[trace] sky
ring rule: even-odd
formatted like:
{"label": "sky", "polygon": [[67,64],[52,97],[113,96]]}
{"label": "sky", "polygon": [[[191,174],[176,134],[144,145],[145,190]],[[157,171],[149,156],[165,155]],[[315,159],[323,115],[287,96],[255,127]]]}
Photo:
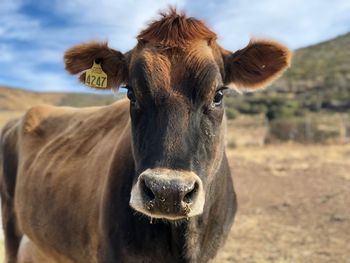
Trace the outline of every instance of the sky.
{"label": "sky", "polygon": [[278,40],[293,49],[310,45],[332,38],[350,31],[350,0],[344,0],[239,0],[202,1],[196,0],[145,0],[139,1],[109,0],[0,0],[0,85],[16,87],[40,91],[55,91],[88,92],[88,88],[80,84],[75,77],[67,74],[64,69],[63,62],[64,51],[73,45],[91,40],[109,41],[109,46],[125,53],[136,44],[136,35],[151,21],[158,17],[158,12],[165,9],[170,5],[176,5],[178,9],[183,10],[189,15],[205,21],[218,35],[220,44],[225,48],[233,51],[244,47],[251,37]]}

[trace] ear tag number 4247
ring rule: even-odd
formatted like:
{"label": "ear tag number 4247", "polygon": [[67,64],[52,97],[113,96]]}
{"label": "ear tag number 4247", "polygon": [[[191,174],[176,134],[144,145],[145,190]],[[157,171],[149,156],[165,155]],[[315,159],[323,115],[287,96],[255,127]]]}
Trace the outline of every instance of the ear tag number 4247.
{"label": "ear tag number 4247", "polygon": [[85,80],[85,84],[92,87],[97,88],[107,88],[107,74],[103,71],[100,63],[96,63],[94,60],[93,65],[86,73]]}

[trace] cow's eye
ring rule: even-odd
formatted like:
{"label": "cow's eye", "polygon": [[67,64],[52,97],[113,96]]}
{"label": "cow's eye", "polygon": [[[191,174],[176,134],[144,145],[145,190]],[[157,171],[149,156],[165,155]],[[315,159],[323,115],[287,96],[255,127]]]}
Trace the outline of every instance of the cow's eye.
{"label": "cow's eye", "polygon": [[136,97],[133,90],[131,86],[126,86],[127,90],[127,96],[130,101],[132,104],[136,103]]}
{"label": "cow's eye", "polygon": [[219,89],[221,90],[216,91],[216,93],[214,97],[213,102],[214,106],[220,106],[222,104],[222,100],[224,96],[223,91],[223,89]]}

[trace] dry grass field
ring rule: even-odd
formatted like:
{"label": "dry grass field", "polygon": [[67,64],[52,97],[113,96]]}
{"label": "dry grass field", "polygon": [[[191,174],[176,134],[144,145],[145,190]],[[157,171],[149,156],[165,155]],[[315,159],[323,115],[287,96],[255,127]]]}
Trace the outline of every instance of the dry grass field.
{"label": "dry grass field", "polygon": [[0,262],[4,263],[2,262],[4,262],[4,245],[2,239],[0,242]]}
{"label": "dry grass field", "polygon": [[313,145],[281,144],[261,147],[239,147],[229,151],[229,158],[234,177],[239,204],[239,208],[235,223],[224,251],[219,262],[233,262],[256,263],[272,262],[281,263],[350,263],[350,145]]}
{"label": "dry grass field", "polygon": [[[223,252],[220,256],[219,262],[258,263],[350,263],[350,144],[306,145],[288,143],[263,146],[263,139],[266,131],[262,119],[257,117],[253,122],[242,118],[228,124],[228,155],[233,174],[239,203],[239,207],[235,223]],[[0,126],[9,118],[17,116],[22,112],[0,112]],[[3,257],[3,245],[0,243],[0,263]]]}

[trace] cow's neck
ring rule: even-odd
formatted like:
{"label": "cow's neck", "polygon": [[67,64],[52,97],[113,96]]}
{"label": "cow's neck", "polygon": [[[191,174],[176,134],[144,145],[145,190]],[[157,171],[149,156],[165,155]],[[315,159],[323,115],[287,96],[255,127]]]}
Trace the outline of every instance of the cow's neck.
{"label": "cow's neck", "polygon": [[129,207],[130,194],[133,182],[134,166],[130,146],[125,146],[123,151],[115,155],[110,175],[107,181],[102,214],[102,238],[101,249],[105,250],[100,254],[106,255],[101,262],[205,262],[214,255],[222,240],[225,235],[224,231],[230,227],[231,223],[227,221],[233,211],[234,199],[229,171],[225,154],[215,177],[216,177],[206,195],[206,202],[203,215],[176,223],[171,223],[160,220],[151,220],[147,217],[138,214]]}
{"label": "cow's neck", "polygon": [[[219,169],[212,182],[210,188],[206,190],[206,203],[203,211],[203,215],[199,217],[195,220],[191,220],[189,226],[187,234],[189,238],[187,240],[188,258],[192,258],[192,262],[207,262],[209,259],[214,257],[219,247],[227,237],[234,219],[234,215],[236,211],[236,197],[233,188],[233,183],[226,156],[224,153]],[[198,232],[200,236],[196,236]]]}

